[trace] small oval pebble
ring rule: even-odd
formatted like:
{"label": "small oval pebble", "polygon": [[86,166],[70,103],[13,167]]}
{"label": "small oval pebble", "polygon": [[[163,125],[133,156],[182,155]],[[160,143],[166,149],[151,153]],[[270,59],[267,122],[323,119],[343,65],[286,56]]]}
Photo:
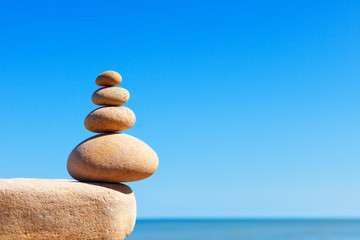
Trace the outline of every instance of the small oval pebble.
{"label": "small oval pebble", "polygon": [[96,85],[101,86],[114,86],[120,84],[122,80],[122,78],[120,74],[114,71],[105,71],[98,76],[95,81]]}
{"label": "small oval pebble", "polygon": [[129,91],[123,88],[117,87],[105,87],[96,91],[92,96],[92,102],[97,105],[122,105],[126,103],[129,99],[130,95]]}
{"label": "small oval pebble", "polygon": [[86,140],[79,144],[71,153],[68,159],[67,166],[68,171],[71,176],[76,179],[82,181],[109,182],[125,182],[138,181],[146,178],[152,175],[157,170],[159,162],[157,154],[147,144],[136,138],[126,134],[120,133],[113,133],[111,134],[100,134]]}
{"label": "small oval pebble", "polygon": [[107,107],[102,107],[95,110],[88,114],[88,115],[85,119],[84,124],[87,129],[92,132],[99,133],[103,133],[117,131],[121,131],[126,130],[130,128],[135,124],[136,118],[134,112],[130,109],[126,107],[122,106],[109,106]]}

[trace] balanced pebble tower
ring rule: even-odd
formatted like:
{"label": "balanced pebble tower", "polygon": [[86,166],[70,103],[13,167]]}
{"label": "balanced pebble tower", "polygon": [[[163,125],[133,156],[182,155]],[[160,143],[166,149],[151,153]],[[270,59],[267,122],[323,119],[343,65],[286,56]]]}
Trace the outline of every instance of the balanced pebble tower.
{"label": "balanced pebble tower", "polygon": [[130,97],[130,93],[125,88],[115,87],[122,82],[122,77],[117,72],[111,71],[105,71],[96,78],[95,84],[102,87],[93,93],[92,98],[92,102],[96,105],[102,106],[89,113],[84,122],[86,129],[95,133],[101,133],[82,142],[70,153],[67,164],[67,168],[70,175],[74,178],[80,181],[93,182],[102,182],[113,183],[138,181],[146,178],[152,175],[157,169],[159,162],[157,154],[144,142],[134,137],[127,134],[117,132],[129,129],[135,124],[136,118],[134,112],[130,109],[121,105],[126,104]]}
{"label": "balanced pebble tower", "polygon": [[84,124],[87,130],[97,133],[101,133],[82,142],[72,151],[69,157],[67,166],[69,174],[74,178],[80,181],[105,182],[129,182],[142,180],[152,175],[157,169],[159,161],[155,152],[146,144],[140,140],[132,136],[122,133],[117,132],[129,129],[134,125],[136,118],[134,112],[130,109],[121,105],[126,103],[130,99],[130,94],[126,89],[115,86],[121,83],[122,79],[119,73],[112,71],[107,71],[97,76],[96,83],[99,86],[105,86],[95,92],[92,96],[93,103],[97,105],[106,105],[89,113],[85,120]]}

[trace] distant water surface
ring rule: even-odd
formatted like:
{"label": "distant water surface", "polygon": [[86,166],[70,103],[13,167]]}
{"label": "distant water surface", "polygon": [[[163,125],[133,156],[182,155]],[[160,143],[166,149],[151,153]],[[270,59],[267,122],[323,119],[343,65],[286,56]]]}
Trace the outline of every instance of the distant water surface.
{"label": "distant water surface", "polygon": [[360,220],[141,220],[136,223],[134,231],[126,240],[239,240],[331,240],[360,240]]}

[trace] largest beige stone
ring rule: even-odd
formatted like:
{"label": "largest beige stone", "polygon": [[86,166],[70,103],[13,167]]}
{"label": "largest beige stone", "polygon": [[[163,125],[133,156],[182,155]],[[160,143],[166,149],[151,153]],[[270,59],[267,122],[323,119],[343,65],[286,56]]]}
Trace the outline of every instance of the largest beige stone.
{"label": "largest beige stone", "polygon": [[23,179],[0,179],[0,240],[42,240],[50,239],[67,240],[79,240],[102,239],[113,240],[123,239],[132,232],[135,223],[136,215],[136,204],[133,192],[128,186],[121,184],[97,183],[83,183],[75,181],[65,180]]}
{"label": "largest beige stone", "polygon": [[122,133],[113,133],[111,134],[101,134],[88,139],[79,144],[71,153],[69,156],[67,166],[69,174],[74,178],[81,181],[112,182],[125,182],[138,181],[146,178],[152,175],[157,169],[159,162],[157,154],[144,142],[132,136]]}

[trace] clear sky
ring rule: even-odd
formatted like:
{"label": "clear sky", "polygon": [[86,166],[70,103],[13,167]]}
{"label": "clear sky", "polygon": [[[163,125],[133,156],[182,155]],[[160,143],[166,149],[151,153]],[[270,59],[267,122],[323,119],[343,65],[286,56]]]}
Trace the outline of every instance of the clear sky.
{"label": "clear sky", "polygon": [[66,169],[67,158],[72,149],[83,140],[94,135],[85,129],[83,122],[87,114],[95,108],[90,99],[96,89],[95,76],[106,70],[117,70],[124,78],[120,86],[129,90],[132,96],[127,104],[136,114],[137,121],[133,128],[125,132],[147,142],[158,154],[161,163],[155,175],[143,181],[129,184],[133,189],[137,198],[139,218],[183,217],[360,217],[360,1],[258,1],[96,1],[52,1],[2,2],[0,9],[0,114],[1,178],[25,177],[30,178],[70,178]]}

